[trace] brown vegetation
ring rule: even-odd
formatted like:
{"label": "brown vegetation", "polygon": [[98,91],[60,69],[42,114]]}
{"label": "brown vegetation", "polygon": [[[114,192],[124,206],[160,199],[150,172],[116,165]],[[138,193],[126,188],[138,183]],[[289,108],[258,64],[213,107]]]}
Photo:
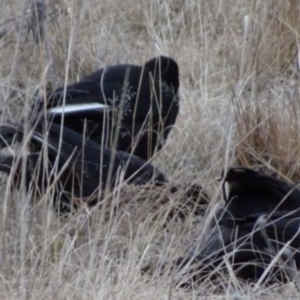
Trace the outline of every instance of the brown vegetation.
{"label": "brown vegetation", "polygon": [[[300,56],[299,52],[300,8],[297,0],[243,1],[142,0],[102,1],[56,0],[47,2],[45,27],[32,30],[37,10],[33,4],[34,0],[14,1],[2,0],[0,15],[0,75],[1,123],[10,118],[17,120],[24,114],[37,93],[75,80],[105,65],[124,62],[141,64],[147,59],[159,54],[166,54],[175,58],[180,66],[181,88],[181,112],[167,145],[155,159],[154,163],[167,173],[173,184],[200,183],[209,191],[212,209],[220,199],[220,187],[216,179],[226,165],[240,164],[250,166],[265,165],[274,172],[295,181],[300,180],[299,87]],[[121,193],[116,192],[108,198],[108,211],[82,209],[72,217],[64,219],[55,216],[46,203],[52,195],[47,195],[33,207],[30,196],[23,193],[10,194],[3,179],[0,230],[0,262],[1,268],[0,291],[1,299],[217,299],[295,299],[300,298],[292,285],[269,287],[242,284],[232,275],[220,280],[219,285],[205,282],[190,292],[174,288],[177,277],[167,274],[156,276],[141,275],[140,269],[150,263],[155,268],[157,262],[170,262],[187,251],[189,245],[201,241],[201,233],[209,221],[208,215],[197,219],[192,213],[185,219],[167,220],[170,209],[183,198],[181,192],[171,197],[166,190],[151,194],[148,189],[129,190]],[[45,32],[41,38],[38,32]]]}

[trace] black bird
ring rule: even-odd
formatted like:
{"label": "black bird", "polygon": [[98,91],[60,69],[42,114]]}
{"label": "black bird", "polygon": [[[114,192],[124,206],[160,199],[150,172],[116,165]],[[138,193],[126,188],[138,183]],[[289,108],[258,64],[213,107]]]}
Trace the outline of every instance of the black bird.
{"label": "black bird", "polygon": [[276,281],[285,282],[289,279],[293,281],[295,274],[294,263],[296,268],[300,268],[300,233],[299,229],[300,225],[300,214],[282,211],[277,211],[272,214],[253,214],[241,219],[223,218],[218,223],[206,237],[205,245],[201,250],[200,254],[179,259],[175,264],[183,266],[191,263],[191,268],[187,271],[191,275],[189,280],[184,280],[182,285],[186,286],[189,281],[198,282],[209,278],[213,280],[217,278],[220,273],[228,271],[227,262],[229,262],[236,276],[241,279],[247,281],[259,281],[267,283],[272,283]]}
{"label": "black bird", "polygon": [[32,108],[32,112],[29,118],[31,123],[43,117],[57,124],[62,124],[66,127],[86,136],[107,148],[129,152],[145,160],[151,159],[156,150],[160,150],[167,138],[179,112],[179,98],[178,94],[179,84],[179,69],[176,61],[169,57],[160,56],[147,61],[144,66],[131,65],[127,64],[110,66],[95,72],[75,83],[55,90],[38,99]]}
{"label": "black bird", "polygon": [[[215,279],[220,270],[227,270],[226,261],[230,263],[237,277],[245,280],[271,282],[275,280],[285,281],[289,278],[293,278],[294,271],[293,264],[300,268],[300,238],[299,234],[300,218],[300,190],[295,186],[262,173],[246,168],[232,168],[224,175],[224,184],[228,184],[228,193],[224,192],[225,206],[217,211],[210,226],[201,242],[200,251],[194,246],[187,257],[178,259],[175,264],[181,267],[191,264],[188,275],[192,281],[202,281],[208,278]],[[273,265],[272,261],[277,254],[277,263]],[[184,281],[183,286],[187,285],[189,281]],[[271,265],[270,270],[266,269]]]}
{"label": "black bird", "polygon": [[[252,214],[261,213],[266,213],[274,211],[283,210],[287,211],[300,210],[300,190],[294,185],[276,178],[267,174],[244,167],[236,167],[234,168],[230,168],[224,177],[223,188],[223,193],[226,211],[231,214],[233,218],[242,218]],[[226,193],[226,187],[227,185],[228,195]]]}
{"label": "black bird", "polygon": [[[15,135],[19,141],[28,139],[28,143],[30,147],[30,153],[26,155],[12,156],[14,155],[0,155],[0,172],[8,173],[13,172],[14,184],[18,188],[20,184],[20,179],[24,160],[26,165],[25,178],[25,185],[29,190],[30,186],[36,192],[42,195],[45,193],[49,185],[54,185],[54,191],[55,207],[61,212],[69,212],[72,208],[72,199],[78,198],[87,200],[89,204],[93,204],[99,200],[99,193],[107,187],[112,189],[121,178],[128,183],[140,185],[152,181],[159,186],[167,181],[166,177],[149,163],[140,158],[121,151],[115,151],[103,148],[91,140],[83,140],[82,136],[70,129],[53,123],[46,128],[40,121],[32,131],[27,134],[23,125],[8,124],[0,126],[0,133],[4,132],[9,136]],[[40,153],[44,153],[44,157]]]}

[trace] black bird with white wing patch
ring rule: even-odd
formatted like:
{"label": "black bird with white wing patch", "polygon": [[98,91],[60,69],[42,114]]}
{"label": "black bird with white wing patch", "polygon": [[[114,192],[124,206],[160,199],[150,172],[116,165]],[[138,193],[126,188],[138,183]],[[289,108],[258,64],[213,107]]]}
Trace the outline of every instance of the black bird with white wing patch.
{"label": "black bird with white wing patch", "polygon": [[[218,210],[203,239],[193,247],[187,257],[179,259],[176,263],[179,267],[190,265],[189,273],[184,275],[194,281],[202,281],[209,278],[216,279],[220,273],[233,270],[236,276],[244,280],[267,282],[294,280],[295,270],[300,267],[300,190],[294,185],[253,170],[239,167],[229,169],[223,176],[224,184],[228,185],[227,193],[224,192],[225,206]],[[183,280],[184,286],[191,281]]]}
{"label": "black bird with white wing patch", "polygon": [[126,64],[110,66],[95,72],[75,83],[55,90],[40,98],[32,109],[31,122],[41,117],[45,117],[44,111],[47,119],[71,129],[81,134],[85,133],[87,137],[108,148],[116,150],[126,151],[146,160],[150,159],[154,155],[156,150],[160,150],[167,139],[171,129],[175,122],[179,111],[179,99],[178,94],[179,84],[179,69],[176,61],[169,57],[160,56],[147,61],[144,66],[130,65]]}

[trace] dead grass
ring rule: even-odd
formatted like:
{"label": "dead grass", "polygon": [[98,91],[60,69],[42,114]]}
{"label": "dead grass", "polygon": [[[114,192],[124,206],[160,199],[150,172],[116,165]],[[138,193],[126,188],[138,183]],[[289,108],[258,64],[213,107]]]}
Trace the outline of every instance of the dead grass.
{"label": "dead grass", "polygon": [[[26,40],[26,25],[31,12],[24,5],[25,1],[4,1],[1,10],[0,34],[2,30],[2,21],[6,22],[5,34],[0,36],[0,79],[1,121],[11,118],[18,120],[38,92],[75,80],[100,67],[119,62],[142,63],[148,58],[161,54],[171,55],[179,62],[181,79],[181,112],[168,143],[154,162],[166,173],[174,184],[200,183],[209,191],[212,209],[220,199],[220,185],[215,181],[224,166],[236,163],[247,165],[265,164],[291,180],[299,180],[299,48],[300,18],[298,0],[244,1],[219,1],[167,0],[163,1],[131,0],[97,1],[57,0],[47,3],[47,21],[45,41],[37,46],[30,31]],[[170,198],[165,190],[151,197],[147,190],[135,190],[113,195],[103,223],[100,209],[88,213],[84,208],[67,220],[56,217],[44,200],[33,208],[30,204],[31,199],[22,193],[9,197],[3,180],[0,231],[0,293],[1,299],[277,299],[298,299],[299,295],[292,284],[269,287],[257,287],[238,282],[232,273],[220,280],[219,285],[207,282],[188,291],[175,288],[173,277],[166,273],[161,276],[141,275],[140,268],[150,263],[155,268],[158,262],[169,262],[186,252],[189,246],[199,242],[203,230],[210,220],[208,216],[196,218],[191,214],[186,220],[168,220],[166,216],[173,204],[181,201],[181,193]]]}

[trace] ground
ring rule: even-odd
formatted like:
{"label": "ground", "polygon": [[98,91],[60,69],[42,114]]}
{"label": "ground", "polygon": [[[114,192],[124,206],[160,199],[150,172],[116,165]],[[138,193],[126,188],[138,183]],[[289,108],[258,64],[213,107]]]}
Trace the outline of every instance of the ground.
{"label": "ground", "polygon": [[132,63],[141,64],[155,55],[169,55],[176,59],[180,68],[180,114],[166,146],[152,162],[166,173],[172,184],[202,184],[212,200],[203,216],[196,217],[191,214],[184,220],[166,220],[170,206],[182,199],[182,192],[170,197],[167,190],[153,191],[129,188],[109,198],[109,210],[88,211],[84,208],[70,218],[58,218],[47,204],[48,194],[33,206],[30,195],[20,192],[12,195],[7,188],[6,177],[1,181],[0,262],[0,299],[261,299],[300,299],[294,284],[269,286],[240,283],[231,272],[217,283],[205,282],[188,290],[179,289],[176,284],[180,279],[180,274],[141,274],[141,268],[150,264],[154,270],[159,262],[171,263],[173,259],[185,254],[191,244],[200,243],[203,230],[208,224],[210,214],[222,200],[218,179],[224,167],[239,164],[250,166],[263,163],[275,172],[295,182],[300,178],[299,167],[299,51],[300,13],[298,0],[243,1],[161,0],[116,0],[112,1],[48,0],[45,11],[42,5],[41,24],[45,24],[43,41],[31,29],[36,28],[32,19],[36,10],[32,8],[33,0],[2,0],[0,15],[0,81],[1,123],[10,119],[20,120],[38,93],[74,81],[98,68],[117,63]]}

